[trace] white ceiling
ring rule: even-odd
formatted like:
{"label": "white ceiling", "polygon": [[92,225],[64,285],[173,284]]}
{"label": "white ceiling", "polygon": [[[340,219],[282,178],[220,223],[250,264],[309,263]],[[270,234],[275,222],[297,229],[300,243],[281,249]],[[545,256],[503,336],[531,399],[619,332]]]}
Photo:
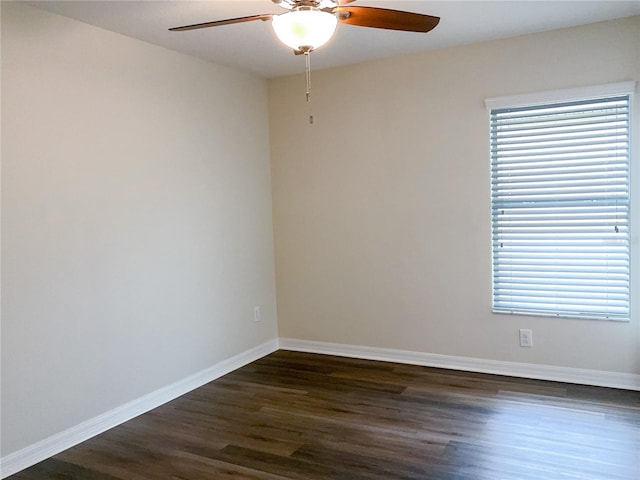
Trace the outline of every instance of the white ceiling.
{"label": "white ceiling", "polygon": [[[418,12],[441,17],[440,24],[431,32],[422,34],[340,25],[334,37],[329,43],[311,54],[312,68],[317,69],[356,63],[394,55],[411,53],[481,41],[502,38],[640,14],[640,0],[569,0],[435,1],[422,0],[394,1],[359,0],[357,6],[371,6]],[[264,13],[279,13],[285,11],[268,0],[221,0],[199,1],[182,0],[160,1],[154,0],[120,1],[115,0],[65,1],[27,1],[33,6],[141,40],[217,63],[236,67],[268,77],[304,72],[304,58],[296,56],[276,39],[269,22],[258,21],[183,32],[168,32],[169,27]]]}

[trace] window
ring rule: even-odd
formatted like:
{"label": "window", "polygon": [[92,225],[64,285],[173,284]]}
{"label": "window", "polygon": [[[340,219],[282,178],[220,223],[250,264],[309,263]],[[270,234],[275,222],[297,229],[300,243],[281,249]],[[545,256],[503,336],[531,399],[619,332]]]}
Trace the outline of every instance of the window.
{"label": "window", "polygon": [[493,267],[493,308],[495,312],[619,320],[629,320],[630,240],[629,232],[630,96],[634,86],[633,81],[596,88],[605,92],[601,95],[565,96],[559,91],[553,100],[534,102],[524,96],[487,100],[490,117],[492,237]]}

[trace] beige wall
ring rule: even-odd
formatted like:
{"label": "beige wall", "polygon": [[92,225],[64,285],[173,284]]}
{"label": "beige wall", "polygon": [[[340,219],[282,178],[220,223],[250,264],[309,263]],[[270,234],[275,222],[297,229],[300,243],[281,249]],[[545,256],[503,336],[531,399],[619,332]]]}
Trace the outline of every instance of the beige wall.
{"label": "beige wall", "polygon": [[[214,65],[26,6],[2,2],[2,452],[3,456],[277,337],[273,256],[266,82],[262,79]],[[262,306],[262,322],[253,323],[253,305]]]}
{"label": "beige wall", "polygon": [[[361,345],[469,357],[640,374],[640,299],[638,295],[638,193],[634,192],[633,277],[635,282],[632,322],[623,323],[491,314],[490,199],[488,145],[488,119],[483,100],[492,97],[640,79],[640,17],[395,58],[312,73],[314,126],[308,125],[302,75],[270,80],[269,96],[279,329],[280,337]],[[528,349],[518,346],[518,328],[532,328],[535,347]],[[637,144],[634,153],[633,186],[639,185]],[[636,98],[636,125],[640,119]]]}

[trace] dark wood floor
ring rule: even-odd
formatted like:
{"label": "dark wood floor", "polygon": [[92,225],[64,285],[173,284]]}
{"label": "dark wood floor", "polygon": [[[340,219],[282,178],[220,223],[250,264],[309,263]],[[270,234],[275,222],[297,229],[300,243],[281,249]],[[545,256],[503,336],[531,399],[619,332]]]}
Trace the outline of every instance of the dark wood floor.
{"label": "dark wood floor", "polygon": [[130,480],[147,479],[265,479],[343,480],[409,479],[442,480],[638,480],[640,469],[640,393],[546,382],[310,354],[278,351],[161,407],[15,475],[11,480],[44,479]]}

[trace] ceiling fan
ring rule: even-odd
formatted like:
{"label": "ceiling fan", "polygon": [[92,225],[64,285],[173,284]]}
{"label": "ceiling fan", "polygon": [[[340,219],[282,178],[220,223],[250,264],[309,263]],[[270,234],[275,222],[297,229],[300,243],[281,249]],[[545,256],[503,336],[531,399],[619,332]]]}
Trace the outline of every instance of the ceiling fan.
{"label": "ceiling fan", "polygon": [[[171,31],[185,31],[253,21],[259,20],[266,21],[271,20],[273,29],[280,41],[292,49],[296,55],[304,54],[306,62],[306,101],[310,103],[310,52],[318,48],[331,39],[338,23],[367,27],[414,32],[428,32],[438,25],[440,18],[428,15],[403,11],[372,7],[346,6],[356,0],[271,0],[276,4],[286,9],[286,12],[279,14],[261,14],[170,28]],[[313,115],[309,113],[309,122],[313,124]]]}
{"label": "ceiling fan", "polygon": [[213,21],[171,28],[170,31],[184,31],[260,20],[265,21],[272,20],[272,25],[277,36],[286,45],[293,49],[296,54],[305,54],[323,45],[333,36],[338,22],[351,25],[414,32],[427,32],[436,27],[439,22],[439,17],[410,12],[371,7],[346,6],[356,0],[271,0],[288,11],[281,14],[261,14],[230,19]]}

